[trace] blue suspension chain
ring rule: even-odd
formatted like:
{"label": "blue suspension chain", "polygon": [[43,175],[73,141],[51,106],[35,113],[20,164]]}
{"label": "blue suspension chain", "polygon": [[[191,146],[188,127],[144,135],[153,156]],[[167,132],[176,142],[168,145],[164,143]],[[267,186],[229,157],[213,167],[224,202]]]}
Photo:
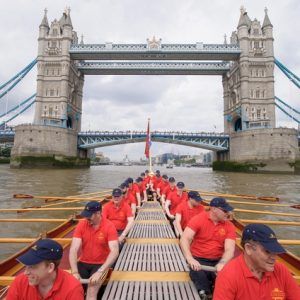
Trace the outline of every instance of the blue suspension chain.
{"label": "blue suspension chain", "polygon": [[31,102],[19,112],[13,116],[9,119],[0,123],[0,127],[1,126],[9,122],[14,119],[18,116],[24,112],[32,106],[33,103],[34,105],[35,99]]}
{"label": "blue suspension chain", "polygon": [[5,113],[1,114],[0,117],[1,118],[6,115],[7,115],[15,110],[19,108],[25,104],[29,101],[36,96],[36,93],[34,94],[17,105]]}
{"label": "blue suspension chain", "polygon": [[0,94],[0,99],[4,96],[10,91],[25,77],[29,71],[33,68],[37,61],[35,59],[25,70],[22,74],[21,72],[17,75],[19,75],[19,77],[10,87]]}

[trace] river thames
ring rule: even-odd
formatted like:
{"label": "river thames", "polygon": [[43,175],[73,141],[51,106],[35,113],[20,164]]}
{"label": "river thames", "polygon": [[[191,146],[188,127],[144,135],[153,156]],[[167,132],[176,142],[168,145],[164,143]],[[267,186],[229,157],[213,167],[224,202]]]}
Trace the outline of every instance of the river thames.
{"label": "river thames", "polygon": [[[25,199],[14,199],[13,194],[20,193],[36,195],[57,196],[69,196],[95,192],[116,187],[128,177],[136,178],[146,168],[142,166],[94,166],[89,169],[68,169],[64,170],[30,169],[10,169],[8,165],[0,165],[0,208],[13,208],[45,204],[41,200]],[[286,175],[229,173],[221,172],[214,172],[208,168],[192,168],[176,167],[169,169],[162,167],[154,167],[154,170],[160,169],[162,174],[174,176],[176,180],[185,182],[187,188],[208,191],[214,191],[233,194],[253,194],[261,196],[279,196],[281,204],[300,204],[300,176]],[[49,224],[45,223],[0,223],[0,237],[35,237],[40,233],[54,227],[56,223]],[[69,212],[47,212],[42,214],[35,212],[21,214],[1,212],[0,218],[66,218],[72,214]],[[300,239],[300,227],[285,227],[273,226],[279,238],[288,239]],[[236,213],[237,217],[241,218],[300,221],[300,217],[277,217],[266,215]],[[234,205],[238,208],[242,208],[296,213],[300,214],[300,210],[287,207],[269,207],[242,205]],[[22,244],[0,244],[0,261],[22,247]],[[300,256],[300,246],[287,247]],[[72,206],[82,206],[85,202],[68,204]]]}

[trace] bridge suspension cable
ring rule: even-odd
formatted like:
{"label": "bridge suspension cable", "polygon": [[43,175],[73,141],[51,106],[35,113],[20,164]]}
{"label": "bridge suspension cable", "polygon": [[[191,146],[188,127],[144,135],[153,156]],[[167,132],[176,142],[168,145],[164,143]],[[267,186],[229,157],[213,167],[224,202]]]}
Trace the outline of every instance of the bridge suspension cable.
{"label": "bridge suspension cable", "polygon": [[[34,100],[33,100],[26,106],[20,111],[7,120],[0,123],[0,127],[1,126],[11,121],[24,112],[32,106],[32,105],[35,101],[35,98],[34,99]],[[36,95],[35,93],[32,97],[31,95],[31,98],[35,97],[36,96]],[[28,98],[27,100],[29,101]]]}
{"label": "bridge suspension cable", "polygon": [[283,108],[279,105],[276,103],[275,104],[276,108],[277,107],[284,113],[299,124],[300,124],[300,120],[297,119],[289,113]]}
{"label": "bridge suspension cable", "polygon": [[0,117],[1,119],[4,116],[9,114],[15,110],[19,108],[28,102],[37,95],[35,94],[37,93],[34,94],[17,105],[5,113],[1,114]]}
{"label": "bridge suspension cable", "polygon": [[279,61],[275,58],[274,61],[276,65],[290,80],[299,88],[300,88],[300,78],[292,72],[285,66]]}
{"label": "bridge suspension cable", "polygon": [[37,63],[37,59],[34,60],[22,70],[7,82],[0,86],[0,90],[1,90],[13,82],[14,83],[10,86],[0,94],[0,100],[20,82],[28,73],[35,65]]}
{"label": "bridge suspension cable", "polygon": [[294,112],[298,114],[300,114],[300,111],[299,111],[292,107],[282,100],[276,96],[275,95],[275,100],[279,101],[281,103],[290,109]]}

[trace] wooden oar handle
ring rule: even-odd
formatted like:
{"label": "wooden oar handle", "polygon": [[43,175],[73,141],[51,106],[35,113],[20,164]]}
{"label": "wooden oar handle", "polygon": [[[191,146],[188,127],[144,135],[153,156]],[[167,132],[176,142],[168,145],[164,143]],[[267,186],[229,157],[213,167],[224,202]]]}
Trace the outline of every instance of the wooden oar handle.
{"label": "wooden oar handle", "polygon": [[212,272],[216,272],[216,267],[204,265],[201,265],[201,270]]}

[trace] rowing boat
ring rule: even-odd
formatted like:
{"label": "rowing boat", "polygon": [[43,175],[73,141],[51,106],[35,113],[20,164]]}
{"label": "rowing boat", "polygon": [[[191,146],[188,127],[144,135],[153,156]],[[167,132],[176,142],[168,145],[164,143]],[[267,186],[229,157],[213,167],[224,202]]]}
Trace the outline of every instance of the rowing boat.
{"label": "rowing boat", "polygon": [[[57,226],[53,229],[49,231],[35,239],[23,239],[23,242],[29,242],[29,244],[17,253],[11,256],[5,260],[0,263],[0,287],[5,291],[6,287],[10,284],[14,277],[21,272],[23,267],[16,259],[16,258],[24,253],[33,246],[34,243],[39,239],[45,237],[56,239],[58,241],[63,245],[64,249],[64,254],[61,263],[61,268],[68,270],[70,269],[69,260],[68,261],[69,250],[74,229],[77,223],[78,219],[77,217],[66,220],[62,223]],[[287,266],[296,279],[300,285],[300,258],[296,256],[289,252],[279,255],[279,259]],[[233,222],[236,228],[237,234],[240,236],[245,225],[246,224],[235,218],[233,218]],[[236,247],[236,256],[241,252],[241,248],[238,240]],[[0,299],[2,299],[1,296],[1,289],[0,292]],[[104,201],[108,201],[107,197]],[[140,221],[136,221],[137,223]],[[11,241],[13,242],[13,238]]]}

